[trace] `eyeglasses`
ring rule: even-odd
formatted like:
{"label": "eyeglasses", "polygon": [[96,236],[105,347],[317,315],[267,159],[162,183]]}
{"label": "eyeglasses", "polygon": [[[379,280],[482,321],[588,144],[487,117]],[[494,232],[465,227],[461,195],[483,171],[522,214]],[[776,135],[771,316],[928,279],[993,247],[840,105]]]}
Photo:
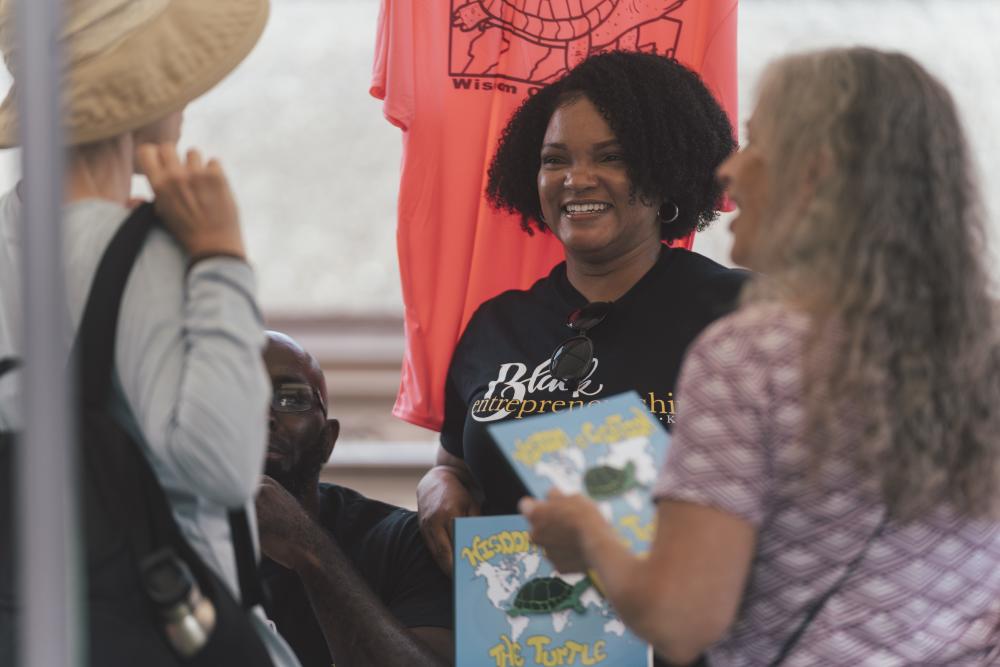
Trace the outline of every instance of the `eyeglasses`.
{"label": "eyeglasses", "polygon": [[612,302],[592,302],[570,313],[565,324],[577,334],[562,342],[551,355],[549,370],[551,375],[562,382],[566,388],[572,391],[577,389],[580,383],[588,374],[594,358],[594,346],[587,333],[604,320],[612,306]]}
{"label": "eyeglasses", "polygon": [[309,411],[318,401],[317,392],[310,385],[302,383],[289,383],[276,386],[273,391],[271,403],[271,409],[276,412],[283,413],[295,413]]}

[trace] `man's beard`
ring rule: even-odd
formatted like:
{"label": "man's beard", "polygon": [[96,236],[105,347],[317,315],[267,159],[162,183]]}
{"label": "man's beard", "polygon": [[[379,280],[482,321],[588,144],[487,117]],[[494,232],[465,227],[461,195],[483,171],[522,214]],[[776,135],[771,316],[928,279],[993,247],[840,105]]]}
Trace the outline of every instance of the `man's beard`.
{"label": "man's beard", "polygon": [[301,501],[308,490],[317,483],[320,472],[325,461],[320,460],[320,447],[316,446],[310,449],[306,455],[294,464],[287,467],[282,460],[266,460],[264,473],[276,481],[297,499]]}

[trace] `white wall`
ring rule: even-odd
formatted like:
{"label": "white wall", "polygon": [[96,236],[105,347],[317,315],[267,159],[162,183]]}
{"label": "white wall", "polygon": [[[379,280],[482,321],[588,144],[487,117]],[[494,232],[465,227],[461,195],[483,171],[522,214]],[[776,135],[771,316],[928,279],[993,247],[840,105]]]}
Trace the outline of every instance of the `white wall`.
{"label": "white wall", "polygon": [[[394,216],[400,154],[400,132],[382,119],[379,103],[367,94],[378,0],[274,0],[272,19],[258,48],[224,84],[188,108],[184,141],[221,156],[234,181],[246,226],[249,249],[258,268],[263,305],[271,312],[341,313],[366,312],[398,314],[402,308],[395,261]],[[862,44],[901,50],[913,55],[950,86],[964,115],[984,175],[1000,174],[1000,37],[1000,0],[742,0],[740,10],[740,55],[741,117],[751,110],[754,82],[769,59],[789,51],[827,46]],[[723,262],[728,258],[729,236],[723,219],[697,241],[695,248]],[[1000,211],[1000,181],[984,177],[984,190],[996,233]],[[16,153],[0,154],[0,187],[7,188],[16,177]],[[992,258],[1000,259],[995,243]]]}
{"label": "white wall", "polygon": [[[739,30],[740,132],[752,109],[756,82],[768,62],[788,52],[829,47],[861,45],[901,51],[911,55],[947,85],[957,101],[980,169],[982,190],[991,218],[991,262],[994,279],[1000,278],[1000,182],[994,176],[1000,173],[1000,60],[1000,0],[741,0]],[[731,243],[726,221],[722,219],[696,242],[696,249],[725,262]]]}

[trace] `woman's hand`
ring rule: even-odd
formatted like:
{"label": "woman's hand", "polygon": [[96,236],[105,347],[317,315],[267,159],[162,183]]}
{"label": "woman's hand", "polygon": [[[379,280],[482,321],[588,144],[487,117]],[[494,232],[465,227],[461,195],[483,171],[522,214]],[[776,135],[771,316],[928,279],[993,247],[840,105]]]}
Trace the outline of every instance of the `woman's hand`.
{"label": "woman's hand", "polygon": [[174,143],[140,145],[137,150],[137,162],[140,170],[148,179],[155,196],[155,207],[169,230],[185,248],[191,257],[222,254],[243,258],[245,253],[236,205],[221,165],[214,158],[204,164],[199,151],[188,150],[185,162],[180,161]]}
{"label": "woman's hand", "polygon": [[420,528],[425,542],[438,565],[444,573],[450,576],[453,569],[454,536],[453,532],[454,518],[480,515],[480,506],[461,476],[463,472],[450,465],[438,465],[430,470],[421,480],[417,488],[417,503]]}
{"label": "woman's hand", "polygon": [[588,531],[608,530],[607,523],[594,503],[583,495],[565,495],[553,488],[544,502],[530,497],[521,498],[518,508],[531,525],[531,539],[544,549],[546,557],[553,563],[558,571],[566,573],[586,571],[590,566],[585,553],[585,543]]}

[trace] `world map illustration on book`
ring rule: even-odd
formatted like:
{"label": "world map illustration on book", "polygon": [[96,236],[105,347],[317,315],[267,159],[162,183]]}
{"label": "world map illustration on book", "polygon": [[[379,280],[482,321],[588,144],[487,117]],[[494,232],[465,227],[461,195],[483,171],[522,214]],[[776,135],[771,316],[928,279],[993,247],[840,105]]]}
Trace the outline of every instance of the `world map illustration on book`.
{"label": "world map illustration on book", "polygon": [[623,540],[635,554],[647,553],[654,532],[655,510],[651,498],[651,488],[665,459],[669,443],[669,435],[635,392],[626,392],[581,408],[519,420],[509,420],[489,427],[490,434],[532,496],[543,499],[554,487],[563,493],[587,495],[597,504],[605,519],[614,525]]}
{"label": "world map illustration on book", "polygon": [[[588,575],[559,573],[530,540],[527,522],[520,516],[458,518],[455,525],[456,662],[457,666],[527,667],[537,665],[594,665],[640,667],[652,664],[649,646],[627,630]],[[532,495],[543,498],[551,489],[588,495],[635,553],[646,553],[653,537],[655,514],[651,499],[651,486],[665,457],[670,438],[634,391],[574,410],[506,422],[490,427],[490,433]]]}
{"label": "world map illustration on book", "polygon": [[455,522],[455,577],[456,663],[457,667],[533,667],[537,665],[595,665],[644,667],[649,664],[649,646],[629,632],[588,577],[582,574],[562,574],[556,571],[537,546],[530,541],[527,522],[519,515],[459,518]]}

